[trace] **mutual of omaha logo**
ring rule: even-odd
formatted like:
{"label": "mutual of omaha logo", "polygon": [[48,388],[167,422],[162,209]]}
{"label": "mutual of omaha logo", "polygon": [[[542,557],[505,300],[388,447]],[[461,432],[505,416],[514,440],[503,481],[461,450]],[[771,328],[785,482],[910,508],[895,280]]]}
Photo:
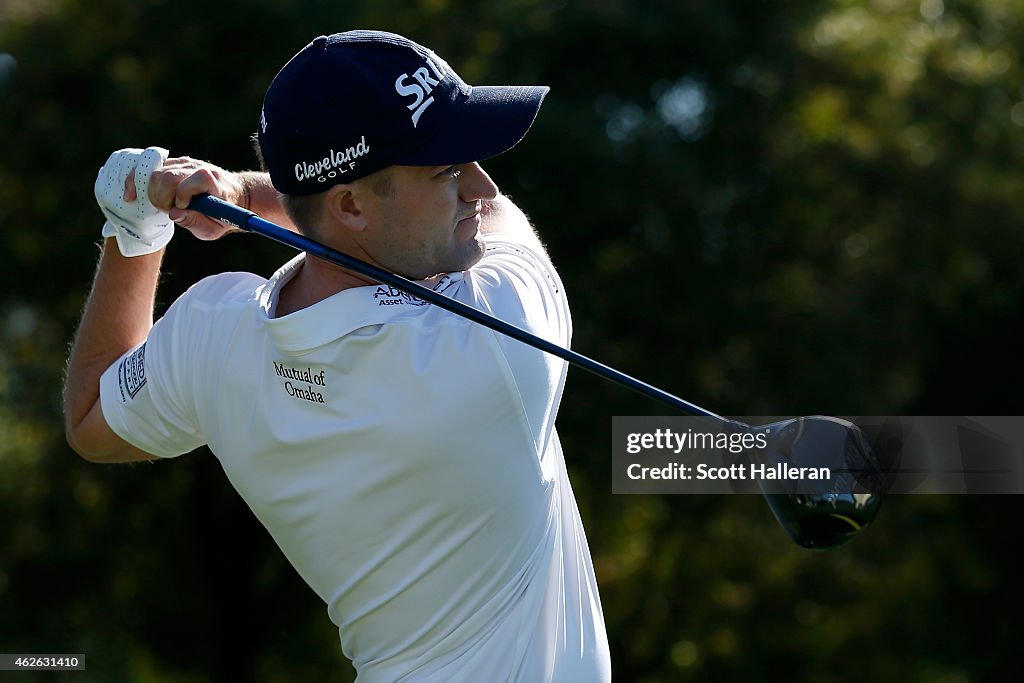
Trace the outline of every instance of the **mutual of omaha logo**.
{"label": "mutual of omaha logo", "polygon": [[322,404],[326,403],[324,395],[327,386],[325,370],[316,371],[311,367],[302,368],[290,366],[273,361],[274,370],[276,375],[285,380],[282,384],[282,388],[290,397],[314,403]]}
{"label": "mutual of omaha logo", "polygon": [[122,402],[126,402],[130,399],[133,399],[146,384],[145,365],[145,342],[140,347],[122,360],[118,370],[119,386],[121,393]]}

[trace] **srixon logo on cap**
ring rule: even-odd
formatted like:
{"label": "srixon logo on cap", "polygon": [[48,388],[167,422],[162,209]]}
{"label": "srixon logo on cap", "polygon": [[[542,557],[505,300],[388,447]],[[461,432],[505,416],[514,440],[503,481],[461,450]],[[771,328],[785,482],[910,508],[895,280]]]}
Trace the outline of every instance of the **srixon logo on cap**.
{"label": "srixon logo on cap", "polygon": [[406,106],[412,113],[411,120],[415,128],[422,114],[434,101],[431,93],[444,77],[446,64],[438,57],[431,53],[425,60],[426,67],[421,67],[415,70],[411,76],[407,73],[402,74],[395,80],[395,89],[398,94],[404,97],[415,97],[414,101]]}

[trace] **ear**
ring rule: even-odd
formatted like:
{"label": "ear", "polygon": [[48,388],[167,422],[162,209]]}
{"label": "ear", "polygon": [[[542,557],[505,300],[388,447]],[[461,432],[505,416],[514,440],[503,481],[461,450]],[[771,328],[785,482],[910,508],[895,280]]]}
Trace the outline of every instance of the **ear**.
{"label": "ear", "polygon": [[353,232],[361,232],[367,228],[367,198],[361,187],[351,184],[340,184],[334,186],[327,192],[324,203],[325,213],[331,222]]}

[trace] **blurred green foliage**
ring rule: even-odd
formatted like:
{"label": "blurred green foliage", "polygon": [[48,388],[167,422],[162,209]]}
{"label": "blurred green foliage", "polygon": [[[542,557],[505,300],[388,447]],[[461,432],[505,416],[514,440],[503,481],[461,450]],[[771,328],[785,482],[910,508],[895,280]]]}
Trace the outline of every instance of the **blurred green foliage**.
{"label": "blurred green foliage", "polygon": [[[486,164],[497,181],[533,217],[564,277],[574,308],[576,349],[724,414],[1019,414],[1024,235],[1024,94],[1020,48],[1024,43],[1024,5],[1008,0],[737,0],[718,2],[587,0],[252,1],[0,0],[0,218],[7,257],[0,281],[0,652],[83,652],[88,671],[64,678],[23,675],[18,680],[181,682],[352,680],[322,605],[291,569],[205,451],[171,463],[101,467],[78,460],[62,442],[59,393],[65,352],[90,282],[101,220],[90,193],[94,174],[113,148],[157,144],[237,170],[254,166],[249,143],[264,89],[283,62],[315,35],[354,28],[392,29],[433,47],[470,82],[547,83],[553,89],[532,132],[515,151]],[[874,527],[842,550],[815,554],[792,546],[758,497],[631,497],[610,495],[611,415],[661,413],[661,407],[573,369],[558,421],[599,575],[617,681],[910,681],[962,683],[1012,678],[1023,594],[1013,558],[1016,497],[911,496],[887,500]],[[162,306],[203,275],[231,268],[270,274],[289,252],[247,235],[203,245],[180,235],[167,257]]]}

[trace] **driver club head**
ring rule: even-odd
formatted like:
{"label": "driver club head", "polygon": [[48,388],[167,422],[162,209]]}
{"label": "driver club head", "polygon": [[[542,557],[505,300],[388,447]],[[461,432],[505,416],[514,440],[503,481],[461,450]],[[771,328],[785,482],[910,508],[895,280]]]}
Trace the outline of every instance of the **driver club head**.
{"label": "driver club head", "polygon": [[879,509],[885,480],[871,446],[862,431],[852,423],[834,417],[812,416],[783,421],[753,429],[766,433],[768,437],[766,464],[799,467],[829,468],[831,475],[828,479],[791,482],[762,481],[761,486],[766,499],[777,520],[793,541],[804,548],[821,549],[836,547],[849,541],[871,524]]}

